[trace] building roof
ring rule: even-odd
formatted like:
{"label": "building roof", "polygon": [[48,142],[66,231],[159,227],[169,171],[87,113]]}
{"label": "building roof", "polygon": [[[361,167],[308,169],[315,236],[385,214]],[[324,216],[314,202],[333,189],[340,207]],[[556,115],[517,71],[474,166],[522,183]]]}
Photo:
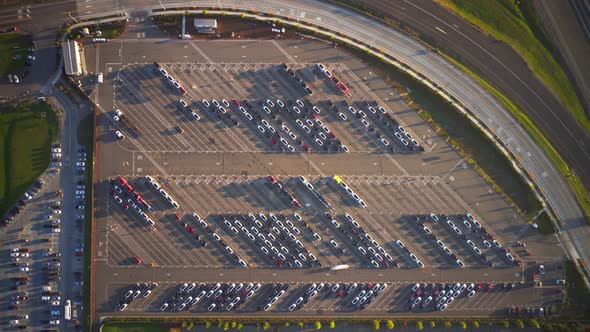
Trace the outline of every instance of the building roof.
{"label": "building roof", "polygon": [[69,41],[62,44],[62,55],[64,62],[64,67],[66,75],[74,76],[81,75],[82,71],[79,51],[78,44],[74,41]]}
{"label": "building roof", "polygon": [[217,28],[217,23],[216,19],[194,19],[194,24],[195,28],[199,31],[205,30],[206,31],[210,31]]}

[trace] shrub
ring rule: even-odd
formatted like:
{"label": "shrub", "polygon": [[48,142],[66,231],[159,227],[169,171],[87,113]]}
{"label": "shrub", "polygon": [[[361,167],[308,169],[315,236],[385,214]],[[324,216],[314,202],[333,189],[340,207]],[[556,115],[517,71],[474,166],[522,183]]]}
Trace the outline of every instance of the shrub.
{"label": "shrub", "polygon": [[387,328],[391,330],[392,329],[395,327],[394,322],[391,320],[387,320],[386,324]]}
{"label": "shrub", "polygon": [[265,322],[263,326],[263,330],[267,330],[271,327],[270,326],[269,322]]}
{"label": "shrub", "polygon": [[465,330],[467,328],[467,324],[464,322],[460,322],[459,325],[461,328]]}
{"label": "shrub", "polygon": [[314,323],[315,327],[316,330],[320,330],[322,326],[320,322],[318,321],[317,321]]}
{"label": "shrub", "polygon": [[380,328],[380,324],[379,320],[373,320],[372,323],[374,330],[379,330]]}
{"label": "shrub", "polygon": [[416,324],[417,329],[419,330],[423,330],[424,328],[423,322],[421,321],[417,321]]}
{"label": "shrub", "polygon": [[430,327],[432,328],[436,327],[436,323],[434,321],[430,321],[429,324]]}
{"label": "shrub", "polygon": [[333,320],[331,321],[330,321],[329,325],[330,329],[334,329],[336,325],[334,320]]}

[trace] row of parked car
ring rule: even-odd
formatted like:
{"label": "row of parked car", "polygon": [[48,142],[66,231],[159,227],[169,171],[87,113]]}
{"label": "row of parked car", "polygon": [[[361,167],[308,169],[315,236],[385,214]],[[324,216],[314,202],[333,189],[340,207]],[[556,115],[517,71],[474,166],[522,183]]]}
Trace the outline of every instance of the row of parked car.
{"label": "row of parked car", "polygon": [[185,283],[179,286],[175,294],[169,298],[159,307],[158,311],[180,311],[189,310],[200,303],[205,303],[206,311],[228,311],[235,310],[247,300],[251,298],[262,286],[260,283],[255,284],[251,283],[246,284],[242,283],[220,284],[222,283],[210,284]]}
{"label": "row of parked car", "polygon": [[158,285],[157,283],[136,283],[134,286],[130,287],[124,295],[122,299],[114,306],[114,311],[123,311],[135,300],[139,298],[148,298],[152,293]]}
{"label": "row of parked car", "polygon": [[[331,214],[327,213],[325,216],[327,220],[346,237],[350,244],[359,251],[359,252],[373,267],[378,268],[382,267],[387,268],[391,266],[397,266],[397,264],[392,257],[355,219],[351,214],[345,212],[344,216],[348,224],[340,224]],[[331,245],[342,253],[346,252],[334,239],[330,241]]]}
{"label": "row of parked car", "polygon": [[25,193],[22,198],[11,207],[7,211],[0,221],[0,226],[6,227],[13,222],[15,217],[25,208],[30,200],[37,195],[37,193],[41,190],[45,183],[41,178],[38,178]]}
{"label": "row of parked car", "polygon": [[260,213],[257,216],[251,213],[247,215],[236,215],[228,214],[219,216],[228,231],[228,234],[242,235],[249,240],[245,241],[251,243],[255,248],[276,265],[283,268],[283,266],[303,268],[305,266],[322,266],[313,253],[310,252],[298,237],[301,233],[300,229],[296,226],[286,216]]}
{"label": "row of parked car", "polygon": [[[207,231],[214,239],[232,258],[236,262],[243,267],[249,266],[221,237],[205,220],[200,217],[200,215],[195,212],[192,215],[197,221],[201,227]],[[201,244],[201,245],[206,246],[205,242],[198,234],[192,234]],[[190,229],[194,231],[195,230],[192,228],[186,228],[189,225],[185,223],[185,227],[190,233]]]}

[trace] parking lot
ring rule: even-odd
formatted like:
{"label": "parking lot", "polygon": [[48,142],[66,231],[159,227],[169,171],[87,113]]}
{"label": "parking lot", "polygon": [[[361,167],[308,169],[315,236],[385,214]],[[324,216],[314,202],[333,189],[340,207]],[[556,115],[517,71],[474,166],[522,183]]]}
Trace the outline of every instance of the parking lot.
{"label": "parking lot", "polygon": [[[115,80],[115,106],[123,112],[133,126],[133,134],[136,141],[147,152],[344,152],[376,152],[405,153],[422,151],[419,141],[390,111],[368,99],[353,99],[342,93],[325,77],[316,64],[279,65],[261,64],[157,64],[124,66],[118,73]],[[337,74],[343,81],[354,80],[354,74],[343,64],[325,67],[330,76]],[[306,86],[314,93],[310,95],[296,82],[303,79],[310,83]],[[171,83],[171,78],[190,91],[184,94]],[[371,96],[360,91],[351,90],[349,94],[357,96]],[[274,98],[269,99],[269,87]],[[187,102],[185,107],[180,100]]]}
{"label": "parking lot", "polygon": [[[419,268],[411,253],[427,267],[456,267],[458,258],[469,267],[487,266],[508,267],[514,265],[493,242],[494,235],[483,237],[474,231],[479,229],[465,215],[457,216],[457,211],[461,211],[461,202],[454,200],[449,188],[435,178],[397,178],[381,177],[377,179],[348,177],[345,183],[370,204],[364,209],[332,178],[220,176],[196,176],[168,182],[151,178],[158,186],[178,201],[179,209],[175,209],[145,177],[126,180],[149,206],[149,215],[156,225],[150,226],[135,209],[129,207],[130,196],[117,186],[110,184],[104,187],[114,198],[107,201],[110,231],[108,237],[109,263],[115,265],[128,265],[137,256],[146,263],[153,263],[158,266],[239,266],[238,261],[227,260],[228,246],[250,266],[279,266],[292,267],[332,266],[342,264],[382,268],[396,267]],[[437,222],[430,217],[431,212],[441,217],[446,214],[462,235],[458,235],[446,222]],[[476,246],[488,261],[474,251]],[[120,195],[124,202],[117,204],[116,200]],[[299,203],[300,209],[293,204],[293,199]],[[476,221],[485,229],[483,222]],[[220,237],[225,245],[215,238]]]}
{"label": "parking lot", "polygon": [[215,283],[184,282],[186,283],[140,283],[114,287],[113,292],[120,300],[114,303],[114,311],[132,312],[131,314],[142,314],[160,315],[170,313],[181,315],[210,312],[233,315],[251,315],[257,313],[263,313],[273,315],[307,315],[318,312],[329,311],[336,315],[361,315],[373,312],[433,315],[440,311],[440,307],[445,304],[444,311],[451,315],[456,315],[466,311],[473,311],[475,315],[506,314],[507,308],[512,309],[514,297],[533,296],[528,301],[518,306],[522,316],[539,316],[539,307],[548,312],[554,309],[538,299],[543,296],[552,297],[549,290],[534,289],[518,283],[437,283],[419,284],[403,282],[383,283],[362,283],[358,282],[334,283],[260,283],[253,282]]}
{"label": "parking lot", "polygon": [[[152,46],[162,40],[122,40],[120,44],[105,44],[98,48],[87,48],[87,63],[106,74],[94,97],[100,106],[96,198],[97,245],[96,252],[97,312],[113,315],[154,315],[225,314],[230,311],[240,315],[335,315],[416,314],[433,315],[441,310],[433,292],[473,283],[474,295],[464,289],[442,309],[453,315],[506,315],[506,307],[546,307],[561,296],[560,276],[547,273],[544,288],[534,282],[539,262],[551,262],[553,272],[563,259],[559,248],[551,241],[536,246],[535,234],[493,190],[397,95],[361,62],[327,44],[305,41],[262,42],[256,41],[166,42],[177,53],[156,51]],[[261,287],[246,299],[230,285],[250,285]],[[220,287],[190,306],[203,291],[207,294],[219,281]],[[284,289],[284,293],[265,312],[264,307]],[[389,285],[367,295],[376,283]],[[308,288],[323,283],[323,288],[316,294]],[[185,283],[196,288],[179,291]],[[359,290],[347,291],[355,282]],[[528,247],[516,245],[526,240]],[[345,270],[331,271],[337,265]]]}

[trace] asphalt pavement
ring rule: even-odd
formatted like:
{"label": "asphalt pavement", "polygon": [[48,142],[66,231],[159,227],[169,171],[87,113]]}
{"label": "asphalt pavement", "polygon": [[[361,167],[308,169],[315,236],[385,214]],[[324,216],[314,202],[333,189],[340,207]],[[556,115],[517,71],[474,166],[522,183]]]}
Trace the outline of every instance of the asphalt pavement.
{"label": "asphalt pavement", "polygon": [[[542,192],[559,219],[565,224],[560,233],[561,241],[573,259],[580,257],[586,261],[590,261],[590,252],[586,246],[585,238],[589,236],[590,230],[584,221],[582,213],[566,181],[541,150],[503,107],[482,87],[434,53],[426,49],[413,39],[391,28],[355,12],[332,5],[313,1],[291,2],[287,4],[260,0],[255,2],[231,1],[210,1],[197,3],[203,6],[223,6],[248,10],[256,7],[258,11],[282,15],[318,25],[365,42],[399,59],[441,86],[475,114],[476,118],[494,131],[498,139],[506,145],[519,160],[524,169],[533,176],[533,180]],[[166,8],[167,3],[144,3],[128,2],[123,6],[113,7],[111,2],[98,1],[93,3],[93,8],[84,13],[78,12],[84,19],[110,14],[126,12],[136,15],[145,16],[151,8],[156,9]],[[78,7],[84,6],[81,1]]]}

